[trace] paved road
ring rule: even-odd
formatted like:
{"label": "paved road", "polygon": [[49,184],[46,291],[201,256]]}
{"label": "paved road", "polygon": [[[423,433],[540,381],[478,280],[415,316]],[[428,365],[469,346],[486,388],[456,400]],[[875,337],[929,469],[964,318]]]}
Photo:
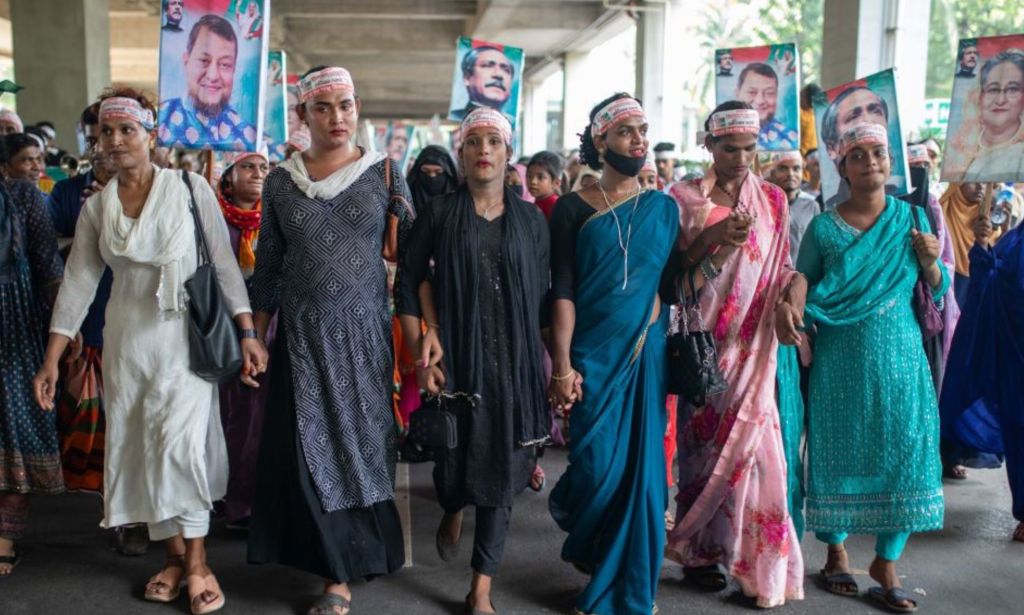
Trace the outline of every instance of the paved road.
{"label": "paved road", "polygon": [[[170,606],[142,602],[142,586],[163,560],[159,548],[140,558],[123,558],[112,551],[108,535],[97,527],[100,514],[98,499],[85,493],[35,499],[30,529],[22,545],[25,559],[10,579],[0,579],[0,615],[135,613],[156,615],[188,612],[185,598]],[[1004,472],[975,470],[968,481],[947,485],[947,519],[945,531],[912,537],[900,568],[907,587],[918,592],[924,614],[942,615],[1024,613],[1024,545],[1007,540],[1014,526]],[[461,559],[450,565],[442,564],[433,550],[433,536],[441,511],[433,501],[429,465],[409,466],[408,503],[412,512],[411,549],[414,566],[389,577],[355,585],[352,615],[395,613],[403,615],[458,614],[468,586],[470,539],[464,542]],[[558,559],[562,536],[546,512],[547,496],[527,491],[518,499],[502,571],[496,582],[495,603],[502,614],[567,613],[585,578]],[[320,589],[317,579],[282,567],[245,565],[245,537],[216,524],[210,539],[210,561],[229,599],[223,613],[265,615],[303,614]],[[734,591],[702,595],[680,584],[680,569],[666,566],[658,598],[661,613],[705,614],[754,612],[750,604]],[[818,589],[812,574],[823,565],[824,547],[810,537],[803,544],[807,570],[806,599],[775,610],[781,614],[872,614],[881,612],[863,599],[839,598]],[[863,571],[872,558],[873,538],[854,537],[849,546],[854,566]],[[565,466],[565,452],[551,449],[543,460],[551,484]],[[871,584],[866,574],[857,577],[863,589]],[[467,540],[473,528],[471,513],[466,522]]]}

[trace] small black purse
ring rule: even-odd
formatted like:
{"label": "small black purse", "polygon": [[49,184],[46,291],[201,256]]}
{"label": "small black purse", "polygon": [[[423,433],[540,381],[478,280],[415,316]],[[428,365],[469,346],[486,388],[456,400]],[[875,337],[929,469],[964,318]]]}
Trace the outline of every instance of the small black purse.
{"label": "small black purse", "polygon": [[182,178],[188,189],[190,198],[190,209],[195,228],[198,266],[192,277],[183,284],[188,298],[189,326],[189,350],[190,368],[197,376],[209,382],[218,383],[224,382],[237,376],[243,363],[237,331],[224,299],[217,277],[215,266],[212,262],[188,173],[182,170]]}
{"label": "small black purse", "polygon": [[464,393],[451,393],[443,392],[437,396],[424,396],[421,406],[411,414],[409,427],[408,440],[425,448],[434,448],[453,449],[459,444],[457,412],[471,412],[475,404],[475,397]]}
{"label": "small black purse", "polygon": [[[667,338],[668,374],[668,393],[679,395],[692,405],[699,407],[705,405],[708,398],[721,394],[729,388],[719,368],[717,352],[712,333],[706,329],[700,310],[694,279],[696,269],[692,269],[685,275],[689,283],[692,298],[687,300],[682,290],[682,280],[677,283],[679,298],[679,314],[677,322],[678,330]],[[693,310],[696,314],[698,330],[690,332],[687,315],[688,310]]]}

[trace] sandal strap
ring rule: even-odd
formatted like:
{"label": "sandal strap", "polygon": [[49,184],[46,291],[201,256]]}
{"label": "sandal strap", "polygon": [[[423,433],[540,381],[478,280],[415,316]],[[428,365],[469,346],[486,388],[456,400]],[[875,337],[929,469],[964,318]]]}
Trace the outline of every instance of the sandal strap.
{"label": "sandal strap", "polygon": [[909,602],[916,606],[917,602],[901,587],[892,587],[886,593],[887,600],[891,603],[897,603],[903,601]]}
{"label": "sandal strap", "polygon": [[13,553],[8,556],[0,556],[0,564],[8,564],[13,565],[17,563],[19,559],[18,553]]}
{"label": "sandal strap", "polygon": [[342,596],[334,593],[327,592],[321,595],[311,606],[308,613],[313,614],[321,612],[333,613],[334,607],[341,607],[343,610],[351,608],[351,602]]}

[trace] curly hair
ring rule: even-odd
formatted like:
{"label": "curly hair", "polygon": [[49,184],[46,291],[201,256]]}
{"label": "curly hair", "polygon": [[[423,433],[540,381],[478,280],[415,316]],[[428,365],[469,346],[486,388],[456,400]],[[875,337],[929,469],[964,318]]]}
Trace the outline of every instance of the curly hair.
{"label": "curly hair", "polygon": [[594,143],[591,127],[596,116],[599,111],[612,102],[624,98],[633,98],[642,105],[642,101],[625,92],[618,92],[595,105],[590,112],[588,125],[583,132],[578,134],[580,141],[580,159],[582,163],[596,171],[601,169],[600,155]]}

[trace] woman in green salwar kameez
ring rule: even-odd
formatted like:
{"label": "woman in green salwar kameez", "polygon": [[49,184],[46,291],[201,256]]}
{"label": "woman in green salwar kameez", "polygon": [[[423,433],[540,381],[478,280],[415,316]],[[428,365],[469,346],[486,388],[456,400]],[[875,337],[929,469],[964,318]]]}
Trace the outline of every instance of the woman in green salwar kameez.
{"label": "woman in green salwar kameez", "polygon": [[876,557],[868,572],[880,585],[868,593],[894,611],[910,612],[918,606],[901,588],[895,566],[911,533],[941,529],[944,510],[941,480],[937,402],[912,301],[915,284],[922,276],[931,288],[933,301],[939,302],[949,285],[948,273],[936,264],[940,249],[923,212],[915,216],[911,205],[885,195],[885,182],[892,166],[885,128],[874,125],[859,125],[842,135],[840,173],[850,185],[852,197],[834,210],[814,219],[802,243],[796,267],[805,277],[797,277],[777,309],[778,336],[783,344],[799,344],[805,319],[818,328],[810,381],[808,433],[807,527],[828,545],[828,561],[822,573],[827,590],[846,596],[859,593],[843,544],[848,533],[876,534]]}

